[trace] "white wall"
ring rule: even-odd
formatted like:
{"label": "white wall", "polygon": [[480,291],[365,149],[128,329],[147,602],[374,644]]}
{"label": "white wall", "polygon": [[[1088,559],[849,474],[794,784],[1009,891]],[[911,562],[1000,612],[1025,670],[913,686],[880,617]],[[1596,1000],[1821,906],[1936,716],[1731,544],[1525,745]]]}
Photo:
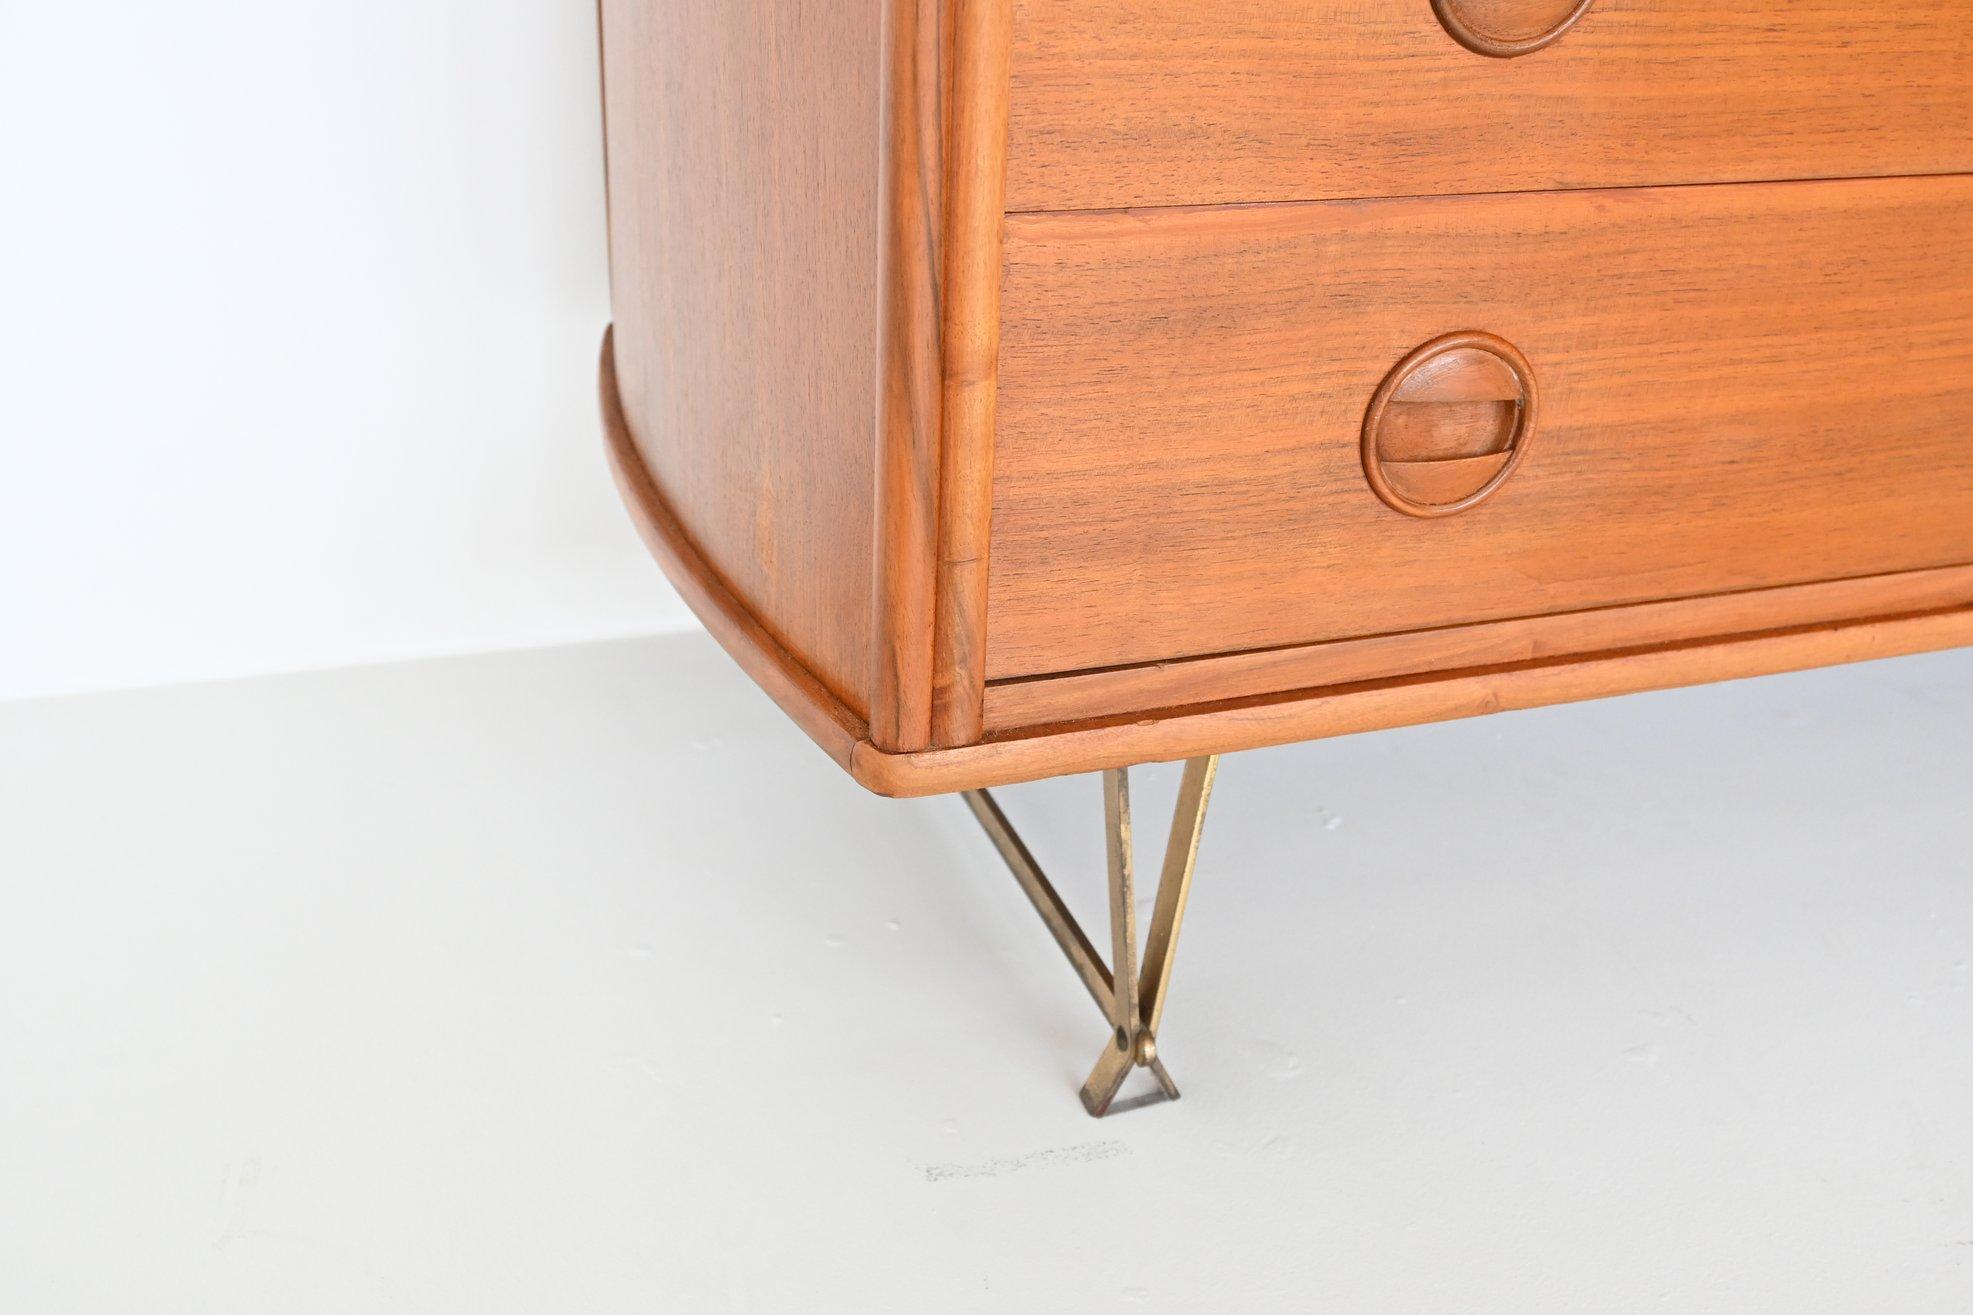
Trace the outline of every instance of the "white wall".
{"label": "white wall", "polygon": [[607,479],[593,399],[594,353],[608,313],[594,13],[588,0],[0,0],[0,698],[560,641],[687,626],[690,618],[635,540]]}

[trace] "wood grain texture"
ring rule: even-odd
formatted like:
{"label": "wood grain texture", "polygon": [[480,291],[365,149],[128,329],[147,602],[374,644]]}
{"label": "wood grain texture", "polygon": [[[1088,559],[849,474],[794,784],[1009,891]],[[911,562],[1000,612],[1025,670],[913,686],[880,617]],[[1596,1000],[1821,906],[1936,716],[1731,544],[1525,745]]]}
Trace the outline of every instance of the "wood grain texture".
{"label": "wood grain texture", "polygon": [[1433,7],[1446,31],[1471,51],[1494,58],[1513,58],[1528,55],[1555,42],[1586,12],[1596,0],[1432,0]]}
{"label": "wood grain texture", "polygon": [[1167,761],[1550,705],[1973,645],[1973,609],[1957,609],[1590,656],[1375,681],[1175,712],[1050,727],[1045,733],[988,740],[978,745],[909,755],[882,755],[863,743],[852,747],[851,770],[857,780],[877,793],[896,796],[928,795],[1158,761]]}
{"label": "wood grain texture", "polygon": [[634,439],[622,406],[612,330],[604,335],[599,368],[599,397],[611,473],[641,538],[697,617],[742,669],[838,764],[850,768],[854,745],[868,740],[866,725],[753,615],[744,602],[735,596],[691,540],[655,482]]}
{"label": "wood grain texture", "polygon": [[1973,606],[1973,565],[1703,597],[1337,641],[1329,643],[993,683],[988,687],[985,716],[987,734],[998,736],[1045,726],[1259,696],[1285,690],[1312,689],[1429,672],[1539,661],[1881,616]]}
{"label": "wood grain texture", "polygon": [[927,795],[1422,722],[1949,647],[1973,643],[1973,608],[1958,608],[1555,661],[1529,661],[1487,669],[1372,681],[1156,714],[1068,723],[1044,733],[1004,737],[969,746],[904,753],[887,752],[869,739],[866,727],[752,616],[690,542],[646,469],[621,407],[611,337],[605,334],[599,383],[611,467],[635,523],[662,567],[717,640],[806,734],[868,790],[898,797]]}
{"label": "wood grain texture", "polygon": [[872,595],[877,370],[879,19],[876,5],[819,5],[796,0],[738,0],[716,4],[602,0],[613,302],[623,407],[641,462],[721,581],[784,649],[850,708],[867,709],[874,658]]}
{"label": "wood grain texture", "polygon": [[[879,208],[882,240],[878,279],[882,299],[878,327],[881,380],[877,427],[877,509],[874,594],[870,605],[876,621],[869,718],[877,742],[891,749],[919,749],[931,743],[940,445],[943,388],[941,290],[948,51],[943,22],[944,0],[883,0],[884,59]],[[805,201],[792,193],[782,202],[798,209]],[[836,333],[834,325],[817,325],[819,332]]]}
{"label": "wood grain texture", "polygon": [[943,421],[940,437],[937,609],[932,675],[932,742],[943,746],[971,742],[981,734],[985,680],[991,485],[996,408],[1012,0],[953,0],[952,82],[945,192],[943,290]]}
{"label": "wood grain texture", "polygon": [[[994,679],[1070,671],[1966,563],[1973,549],[1973,178],[1494,196],[1197,211],[1010,217],[995,482],[989,671]],[[1421,342],[1459,328],[1496,332],[1526,353],[1543,392],[1540,431],[1518,472],[1485,504],[1447,520],[1420,521],[1393,513],[1367,487],[1359,451],[1364,408],[1391,367]]]}
{"label": "wood grain texture", "polygon": [[[613,291],[618,321],[601,369],[611,464],[640,533],[714,636],[827,754],[880,794],[926,794],[1973,642],[1973,177],[1973,156],[1973,30],[1951,6],[1824,0],[1755,8],[1689,0],[1597,0],[1559,42],[1534,54],[1487,60],[1449,38],[1433,7],[1509,40],[1571,0],[1254,0],[884,0],[844,7],[799,0],[602,0]],[[1394,513],[1369,488],[1364,453],[1427,504],[1507,466],[1521,394],[1471,359],[1397,397],[1366,441],[1365,410],[1380,381],[1418,344],[1457,330],[1496,334],[1524,352],[1540,405],[1523,463],[1486,503],[1435,521]],[[1195,204],[1387,195],[1418,198],[1200,209]],[[1774,183],[1847,172],[1876,182]]]}
{"label": "wood grain texture", "polygon": [[1467,331],[1443,336],[1414,350],[1385,379],[1369,403],[1363,424],[1362,458],[1365,475],[1373,491],[1395,510],[1424,519],[1458,514],[1476,506],[1509,479],[1525,456],[1539,423],[1539,395],[1531,367],[1515,346],[1491,335]]}
{"label": "wood grain texture", "polygon": [[1789,0],[1785,3],[1724,3],[1720,0],[1598,0],[1554,46],[1517,59],[1489,59],[1456,43],[1426,0],[1260,0],[1235,5],[1193,0],[1016,0],[1008,202],[1015,211],[1294,200],[1948,172],[1973,169],[1973,29],[1964,4],[1898,0]]}

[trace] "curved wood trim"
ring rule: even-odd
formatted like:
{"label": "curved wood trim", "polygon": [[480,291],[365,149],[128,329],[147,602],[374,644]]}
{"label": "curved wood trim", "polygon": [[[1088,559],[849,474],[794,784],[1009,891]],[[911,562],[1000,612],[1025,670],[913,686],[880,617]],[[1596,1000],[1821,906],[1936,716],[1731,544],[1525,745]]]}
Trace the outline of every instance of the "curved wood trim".
{"label": "curved wood trim", "polygon": [[1097,723],[1076,723],[963,748],[887,756],[862,743],[853,748],[850,770],[859,782],[879,794],[907,797],[1013,783],[1050,776],[1205,756],[1389,728],[1972,645],[1973,606],[1925,613],[1774,632],[1725,640],[1371,682]]}
{"label": "curved wood trim", "polygon": [[1511,58],[1533,53],[1557,41],[1591,8],[1595,0],[1580,0],[1571,11],[1547,29],[1530,36],[1515,38],[1488,32],[1468,20],[1461,11],[1457,0],[1432,0],[1433,7],[1442,24],[1454,39],[1471,51],[1492,58]]}
{"label": "curved wood trim", "polygon": [[752,679],[837,763],[851,768],[855,745],[868,739],[866,725],[774,637],[720,579],[669,510],[632,438],[618,392],[612,328],[604,333],[599,371],[599,393],[610,467],[620,493],[643,541],[701,622]]}
{"label": "curved wood trim", "polygon": [[[1395,510],[1414,518],[1431,519],[1452,516],[1485,502],[1511,478],[1532,445],[1538,426],[1539,395],[1532,367],[1517,347],[1495,335],[1477,331],[1460,331],[1436,338],[1411,351],[1391,372],[1375,392],[1362,426],[1361,457],[1366,478],[1379,498]],[[1380,448],[1380,436],[1386,411],[1408,382],[1436,361],[1461,350],[1483,352],[1506,368],[1518,393],[1516,417],[1504,458],[1495,453],[1460,464],[1460,470],[1499,456],[1491,476],[1470,493],[1441,502],[1424,501],[1413,495],[1429,479],[1423,467],[1456,463],[1387,463]],[[1399,487],[1404,481],[1390,476],[1403,474],[1408,466],[1415,477],[1410,487]]]}
{"label": "curved wood trim", "polygon": [[1453,626],[1329,641],[1322,643],[993,682],[989,685],[986,724],[989,735],[1012,735],[1041,726],[1129,715],[1139,710],[1263,697],[1282,690],[1326,688],[1367,680],[1607,653],[1689,641],[1696,636],[1718,639],[1855,620],[1973,606],[1973,564]]}
{"label": "curved wood trim", "polygon": [[982,734],[986,663],[985,648],[994,431],[996,411],[1013,0],[953,0],[953,79],[944,226],[943,381],[936,615],[932,669],[931,743],[942,746],[972,743]]}
{"label": "curved wood trim", "polygon": [[942,0],[886,0],[879,180],[879,366],[877,420],[877,516],[873,598],[875,636],[869,722],[875,741],[893,750],[921,749],[931,740],[942,376],[940,279],[943,203],[943,135],[945,46],[941,30]]}

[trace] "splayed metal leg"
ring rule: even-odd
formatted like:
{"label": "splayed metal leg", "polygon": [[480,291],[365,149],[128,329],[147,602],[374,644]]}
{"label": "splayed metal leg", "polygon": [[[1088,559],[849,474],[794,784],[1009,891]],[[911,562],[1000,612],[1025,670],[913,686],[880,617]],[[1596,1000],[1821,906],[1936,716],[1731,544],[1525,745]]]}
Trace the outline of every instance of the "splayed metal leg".
{"label": "splayed metal leg", "polygon": [[1159,1056],[1155,1037],[1169,992],[1174,955],[1195,868],[1204,820],[1218,765],[1216,755],[1186,762],[1150,927],[1139,967],[1128,773],[1126,768],[1103,772],[1111,925],[1111,967],[1106,965],[988,791],[969,791],[963,796],[1113,1029],[1111,1039],[1081,1090],[1082,1103],[1092,1116],[1105,1116],[1132,1067],[1147,1067],[1168,1100],[1181,1094]]}

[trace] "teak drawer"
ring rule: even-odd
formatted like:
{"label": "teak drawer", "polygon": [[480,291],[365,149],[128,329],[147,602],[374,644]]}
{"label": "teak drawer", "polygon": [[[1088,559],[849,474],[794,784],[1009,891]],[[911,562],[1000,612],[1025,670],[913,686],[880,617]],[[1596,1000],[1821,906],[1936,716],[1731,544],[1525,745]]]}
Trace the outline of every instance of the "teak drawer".
{"label": "teak drawer", "polygon": [[[1973,178],[1956,177],[1330,203],[1251,208],[1009,217],[1006,233],[985,666],[990,680],[1160,661],[1973,563]],[[1497,335],[1525,355],[1538,407],[1520,462],[1492,497],[1461,513],[1426,520],[1397,512],[1369,487],[1362,439],[1367,409],[1384,378],[1418,345],[1460,329]]]}
{"label": "teak drawer", "polygon": [[[1973,169],[1973,17],[1964,1],[1845,0],[1311,0],[1013,0],[1006,204],[1015,211],[1292,200],[1949,172]],[[1580,17],[1546,47],[1515,57],[1491,57],[1459,43],[1449,26],[1534,35],[1580,11]]]}

